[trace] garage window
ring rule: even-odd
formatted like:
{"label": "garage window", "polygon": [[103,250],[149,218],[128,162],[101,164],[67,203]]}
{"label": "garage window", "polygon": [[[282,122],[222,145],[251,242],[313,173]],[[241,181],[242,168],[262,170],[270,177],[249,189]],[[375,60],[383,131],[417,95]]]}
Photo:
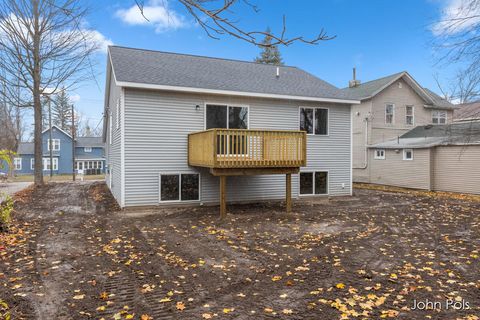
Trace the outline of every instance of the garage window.
{"label": "garage window", "polygon": [[403,152],[403,160],[413,160],[413,149],[404,149]]}
{"label": "garage window", "polygon": [[380,160],[384,160],[385,158],[385,150],[383,149],[376,149],[375,152],[374,159]]}
{"label": "garage window", "polygon": [[199,174],[160,174],[160,202],[177,201],[194,201],[199,200],[199,194],[200,179]]}

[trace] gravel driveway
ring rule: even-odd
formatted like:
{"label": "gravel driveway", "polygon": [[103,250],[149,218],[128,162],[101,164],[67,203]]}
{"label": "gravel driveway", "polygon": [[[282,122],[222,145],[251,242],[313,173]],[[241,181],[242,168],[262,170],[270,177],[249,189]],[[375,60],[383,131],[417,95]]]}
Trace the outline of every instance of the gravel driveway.
{"label": "gravel driveway", "polygon": [[4,201],[5,195],[10,195],[10,196],[23,189],[27,187],[32,183],[30,182],[10,182],[6,183],[0,183],[0,202]]}

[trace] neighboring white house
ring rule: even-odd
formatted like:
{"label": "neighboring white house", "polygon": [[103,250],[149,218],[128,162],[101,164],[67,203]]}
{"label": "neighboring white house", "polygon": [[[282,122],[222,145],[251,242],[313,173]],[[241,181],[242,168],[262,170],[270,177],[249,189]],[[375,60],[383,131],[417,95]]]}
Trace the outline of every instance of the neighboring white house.
{"label": "neighboring white house", "polygon": [[106,179],[111,190],[121,207],[142,206],[177,203],[219,203],[222,196],[233,202],[247,202],[287,198],[287,208],[289,191],[294,198],[317,196],[335,196],[350,195],[352,191],[351,105],[360,103],[332,85],[296,67],[268,65],[242,61],[169,53],[112,46],[108,53],[105,107],[104,135],[108,170]]}

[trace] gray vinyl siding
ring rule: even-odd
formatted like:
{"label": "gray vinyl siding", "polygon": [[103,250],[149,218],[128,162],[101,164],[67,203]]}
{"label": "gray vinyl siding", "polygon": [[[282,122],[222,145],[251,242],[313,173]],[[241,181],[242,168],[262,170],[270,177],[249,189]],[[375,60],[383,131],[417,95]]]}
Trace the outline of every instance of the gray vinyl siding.
{"label": "gray vinyl siding", "polygon": [[[121,131],[121,125],[117,130],[116,119],[120,116],[117,112],[116,104],[118,99],[121,97],[121,88],[115,85],[114,81],[110,81],[110,87],[109,110],[112,114],[112,143],[110,143],[110,126],[107,124],[106,143],[106,160],[112,176],[111,179],[112,183],[110,188],[113,195],[119,204],[122,204],[122,163],[121,150],[122,146]],[[107,174],[106,181],[108,182],[110,178]]]}
{"label": "gray vinyl siding", "polygon": [[374,149],[370,149],[369,153],[370,169],[370,183],[418,189],[431,189],[430,172],[430,166],[431,162],[430,153],[430,149],[414,149],[413,161],[403,160],[403,150],[401,149],[398,151],[390,149],[385,150],[385,159],[383,160],[374,159]]}
{"label": "gray vinyl siding", "polygon": [[470,146],[442,146],[434,148],[434,171],[433,181],[435,190],[440,191],[480,194],[480,145],[472,145]]}
{"label": "gray vinyl siding", "polygon": [[[204,111],[205,103],[224,103],[249,106],[249,129],[282,129],[299,130],[299,106],[329,107],[329,137],[308,136],[307,165],[302,171],[329,171],[329,195],[351,195],[351,156],[350,105],[323,104],[291,101],[216,96],[131,89],[126,88],[125,95],[125,206],[155,205],[159,203],[159,173],[189,173],[198,172],[201,176],[200,203],[217,203],[219,199],[219,179],[209,174],[208,169],[187,166],[187,133],[204,130]],[[285,175],[268,175],[264,176],[227,177],[227,200],[238,202],[285,198]],[[292,180],[292,197],[298,197],[299,183],[298,175],[293,175]],[[200,107],[197,111],[196,104]]]}

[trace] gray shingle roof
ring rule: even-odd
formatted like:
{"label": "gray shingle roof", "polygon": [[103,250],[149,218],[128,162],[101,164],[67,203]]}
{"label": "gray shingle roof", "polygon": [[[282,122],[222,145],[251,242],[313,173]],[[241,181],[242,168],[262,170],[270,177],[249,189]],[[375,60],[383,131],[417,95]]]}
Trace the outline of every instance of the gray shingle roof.
{"label": "gray shingle roof", "polygon": [[401,136],[397,139],[393,139],[388,141],[372,145],[369,147],[376,148],[426,148],[441,145],[470,144],[480,144],[480,122],[470,122],[466,123],[457,123],[445,125],[435,125],[419,126],[414,128]]}
{"label": "gray shingle roof", "polygon": [[431,108],[450,109],[454,109],[457,107],[451,103],[440,96],[434,92],[427,88],[424,88],[424,89],[431,97],[434,103],[433,104],[431,107]]}
{"label": "gray shingle roof", "polygon": [[[353,99],[357,99],[361,100],[369,98],[378,93],[381,89],[385,87],[392,82],[404,76],[408,77],[405,79],[412,79],[411,83],[420,95],[424,96],[424,99],[428,99],[428,103],[424,106],[431,108],[450,109],[454,109],[455,106],[432,91],[426,88],[420,88],[414,79],[405,71],[397,73],[391,75],[374,80],[363,83],[355,87],[349,88],[344,88],[341,90],[345,92]],[[420,90],[424,89],[425,93]]]}
{"label": "gray shingle roof", "polygon": [[145,84],[232,91],[251,93],[286,95],[317,98],[340,99],[350,99],[347,94],[334,86],[298,68],[289,66],[280,66],[280,76],[276,77],[277,66],[234,60],[189,55],[111,46],[109,50],[116,81]]}
{"label": "gray shingle roof", "polygon": [[104,144],[102,140],[102,137],[77,137],[75,146],[78,147],[104,147]]}
{"label": "gray shingle roof", "polygon": [[21,155],[28,154],[34,154],[34,143],[32,142],[20,142],[19,144],[17,153]]}
{"label": "gray shingle roof", "polygon": [[350,88],[343,88],[342,91],[346,92],[351,98],[362,99],[370,97],[376,92],[400,76],[405,72],[400,72],[391,75],[370,81],[363,83],[358,86]]}

